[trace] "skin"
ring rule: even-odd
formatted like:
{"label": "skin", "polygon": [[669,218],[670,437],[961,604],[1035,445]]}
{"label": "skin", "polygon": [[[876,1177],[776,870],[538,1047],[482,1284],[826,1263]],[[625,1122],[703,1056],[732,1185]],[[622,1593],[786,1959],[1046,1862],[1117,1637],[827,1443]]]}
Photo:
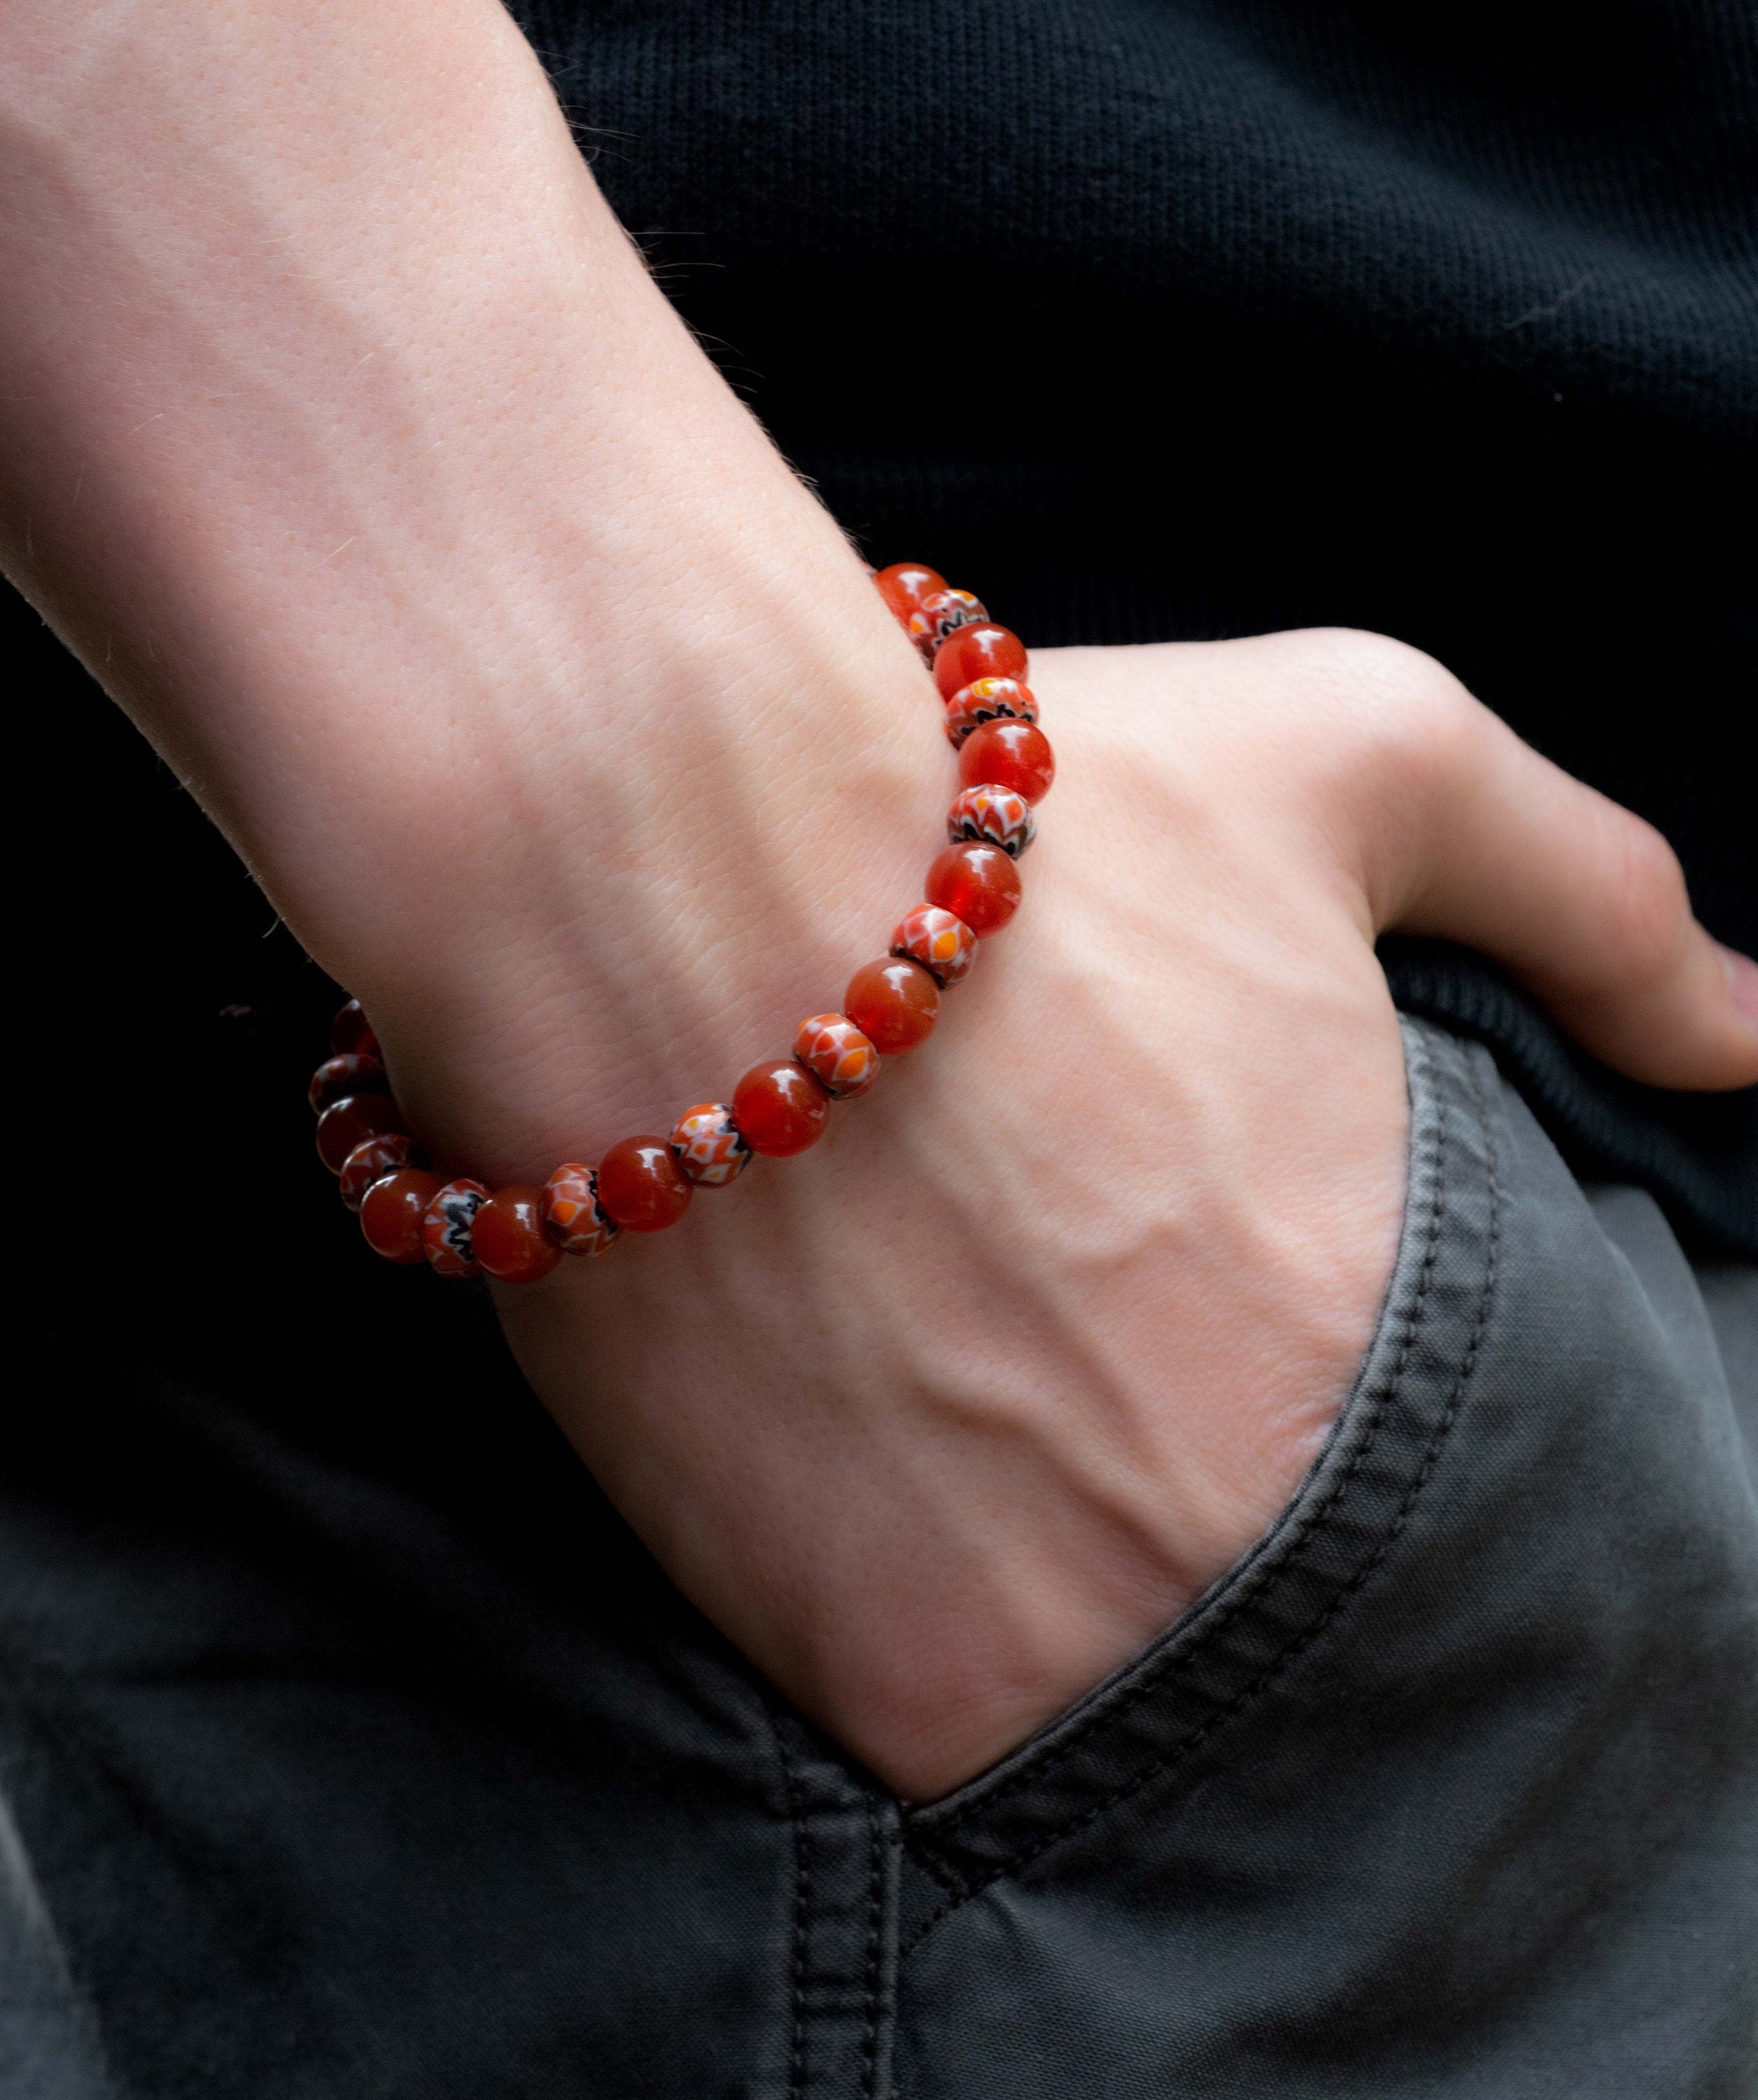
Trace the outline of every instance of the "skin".
{"label": "skin", "polygon": [[[940,836],[950,771],[934,690],[839,534],[679,324],[608,214],[528,50],[488,1],[121,1],[95,11],[9,0],[0,83],[0,547],[7,567],[189,783],[315,957],[366,1001],[410,1118],[445,1165],[527,1181],[726,1089],[883,947]],[[1015,924],[986,946],[929,1047],[837,1115],[822,1146],[698,1201],[682,1229],[500,1296],[508,1337],[536,1389],[672,1577],[786,1694],[904,1795],[936,1796],[1000,1756],[1169,1623],[1273,1520],[1327,1432],[1368,1343],[1393,1258],[1403,1192],[1405,1105],[1397,1027],[1371,944],[1385,926],[1451,933],[1503,959],[1597,1055],[1653,1083],[1716,1088],[1758,1081],[1758,971],[1707,940],[1663,840],[1525,749],[1430,660],[1379,637],[1318,632],[1221,644],[1039,653],[1032,670],[1061,768]]]}

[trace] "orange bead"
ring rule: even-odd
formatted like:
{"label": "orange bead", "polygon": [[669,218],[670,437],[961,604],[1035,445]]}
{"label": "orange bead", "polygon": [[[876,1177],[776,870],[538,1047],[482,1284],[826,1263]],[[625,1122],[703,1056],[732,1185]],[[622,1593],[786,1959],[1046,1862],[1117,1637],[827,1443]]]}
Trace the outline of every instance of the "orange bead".
{"label": "orange bead", "polygon": [[888,958],[866,964],[850,981],[844,1004],[848,1016],[883,1055],[897,1055],[914,1048],[932,1032],[938,1017],[940,990],[932,976],[919,964],[907,960]]}
{"label": "orange bead", "polygon": [[318,1067],[308,1086],[308,1101],[314,1113],[319,1114],[333,1102],[349,1095],[390,1092],[383,1064],[376,1056],[358,1053],[333,1055]]}
{"label": "orange bead", "polygon": [[954,914],[980,937],[985,937],[1005,926],[1016,911],[1021,898],[1021,880],[1016,860],[1000,848],[985,843],[967,843],[947,848],[931,865],[925,888],[929,901]]}
{"label": "orange bead", "polygon": [[751,1149],[736,1124],[730,1108],[724,1103],[700,1104],[686,1111],[674,1128],[670,1142],[679,1164],[692,1182],[699,1186],[725,1186],[742,1171],[752,1157]]}
{"label": "orange bead", "polygon": [[429,1204],[444,1185],[438,1176],[420,1169],[405,1167],[374,1181],[367,1191],[359,1213],[363,1233],[375,1252],[395,1263],[407,1266],[423,1262],[426,1256],[421,1224]]}
{"label": "orange bead", "polygon": [[935,680],[943,697],[949,700],[963,687],[985,677],[1005,677],[1024,682],[1029,662],[1024,644],[1009,630],[992,622],[983,621],[957,629],[939,646],[933,664]]}
{"label": "orange bead", "polygon": [[1018,792],[990,782],[962,789],[949,811],[948,830],[949,841],[955,845],[967,841],[993,843],[1016,858],[1032,843],[1037,829],[1031,807]]}
{"label": "orange bead", "polygon": [[350,1152],[341,1171],[338,1189],[343,1202],[349,1209],[358,1213],[372,1183],[406,1167],[425,1165],[425,1159],[408,1135],[393,1132],[368,1138]]}
{"label": "orange bead", "polygon": [[1048,791],[1055,778],[1055,762],[1050,743],[1038,726],[1028,721],[995,720],[976,728],[963,743],[958,754],[959,778],[967,788],[989,783],[1015,791],[1029,804],[1036,804]]}
{"label": "orange bead", "polygon": [[952,912],[937,905],[927,903],[909,913],[892,932],[892,954],[916,961],[929,970],[942,986],[949,986],[962,980],[976,959],[976,937],[972,929]]}
{"label": "orange bead", "polygon": [[559,1264],[562,1251],[545,1236],[542,1212],[543,1190],[535,1186],[515,1185],[498,1190],[477,1210],[472,1226],[472,1246],[475,1260],[488,1275],[504,1282],[520,1283],[540,1281]]}
{"label": "orange bead", "polygon": [[594,1256],[604,1254],[618,1237],[619,1229],[598,1200],[597,1170],[582,1164],[569,1162],[558,1167],[549,1177],[542,1193],[543,1222],[549,1237],[564,1252],[581,1256]]}
{"label": "orange bead", "polygon": [[605,1156],[597,1170],[597,1199],[615,1224],[630,1232],[650,1233],[674,1224],[689,1207],[694,1186],[681,1169],[665,1138],[638,1135],[620,1141]]}
{"label": "orange bead", "polygon": [[330,1040],[333,1051],[339,1054],[378,1055],[379,1042],[358,999],[350,999],[336,1014],[330,1026]]}
{"label": "orange bead", "polygon": [[844,1016],[832,1013],[812,1016],[801,1023],[794,1046],[794,1057],[809,1070],[834,1098],[849,1098],[865,1092],[879,1076],[879,1058],[874,1043]]}
{"label": "orange bead", "polygon": [[320,1158],[333,1173],[339,1175],[350,1154],[369,1136],[404,1129],[403,1120],[394,1101],[383,1094],[371,1093],[346,1096],[332,1104],[320,1114],[316,1128],[316,1143]]}
{"label": "orange bead", "polygon": [[921,564],[905,562],[892,564],[877,572],[873,580],[886,606],[899,620],[906,622],[910,614],[919,607],[924,598],[946,589],[945,579],[936,571]]}
{"label": "orange bead", "polygon": [[474,1224],[476,1217],[491,1194],[485,1185],[466,1176],[443,1184],[430,1200],[421,1222],[425,1258],[434,1273],[452,1281],[475,1276],[478,1267],[474,1251]]}
{"label": "orange bead", "polygon": [[905,620],[905,629],[931,664],[945,639],[958,630],[988,621],[986,609],[970,592],[948,588],[926,596]]}
{"label": "orange bead", "polygon": [[800,1063],[791,1060],[764,1061],[748,1070],[734,1090],[732,1115],[751,1150],[768,1156],[788,1158],[805,1149],[822,1138],[829,1120],[830,1097],[818,1079]]}
{"label": "orange bead", "polygon": [[956,748],[977,727],[994,718],[1011,718],[1035,722],[1038,719],[1037,702],[1030,690],[1014,677],[981,677],[959,689],[947,700],[945,722],[948,736]]}

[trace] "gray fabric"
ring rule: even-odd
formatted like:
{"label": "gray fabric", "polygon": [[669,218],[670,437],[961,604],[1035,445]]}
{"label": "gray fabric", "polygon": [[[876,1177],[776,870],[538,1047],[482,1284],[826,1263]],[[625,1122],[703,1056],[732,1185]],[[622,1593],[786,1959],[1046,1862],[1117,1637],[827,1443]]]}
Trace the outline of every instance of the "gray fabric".
{"label": "gray fabric", "polygon": [[[756,2100],[1238,2100],[1744,2099],[1758,2083],[1758,1508],[1729,1382],[1757,1415],[1758,1272],[1690,1266],[1648,1197],[1580,1186],[1482,1048],[1411,1022],[1412,1181],[1397,1268],[1372,1351],[1332,1441],[1273,1533],[1149,1652],[1002,1765],[945,1802],[901,1808],[791,1714],[678,1599],[551,1440],[532,1441],[517,1538],[401,1484],[319,1465],[209,1396],[134,1388],[121,1400],[143,1422],[136,1490],[95,1513],[90,1471],[70,1461],[0,1500],[0,1770],[18,1820],[2,2100],[346,2100],[737,2095]],[[521,1403],[512,1380],[471,1394],[483,1449]]]}

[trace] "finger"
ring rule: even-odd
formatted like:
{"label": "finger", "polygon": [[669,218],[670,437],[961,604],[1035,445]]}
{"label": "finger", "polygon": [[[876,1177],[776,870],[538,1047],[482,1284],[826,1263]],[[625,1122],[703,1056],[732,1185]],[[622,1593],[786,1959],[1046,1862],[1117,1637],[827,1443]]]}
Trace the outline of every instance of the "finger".
{"label": "finger", "polygon": [[1462,691],[1438,703],[1425,747],[1416,755],[1417,822],[1398,827],[1399,860],[1374,887],[1382,928],[1448,937],[1495,957],[1533,990],[1566,1032],[1604,1062],[1644,1083],[1676,1088],[1725,1089],[1758,1083],[1758,964],[1716,944],[1694,917],[1677,858],[1654,827],[1552,765]]}

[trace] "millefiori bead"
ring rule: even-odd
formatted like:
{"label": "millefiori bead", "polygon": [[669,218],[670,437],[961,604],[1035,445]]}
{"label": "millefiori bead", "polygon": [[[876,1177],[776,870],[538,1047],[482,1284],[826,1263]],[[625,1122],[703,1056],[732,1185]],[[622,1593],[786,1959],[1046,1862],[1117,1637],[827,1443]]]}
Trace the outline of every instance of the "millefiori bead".
{"label": "millefiori bead", "polygon": [[872,579],[884,603],[899,621],[906,624],[910,614],[917,610],[924,598],[946,589],[945,580],[937,571],[919,563],[897,562],[878,571]]}
{"label": "millefiori bead", "polygon": [[897,1055],[916,1048],[932,1030],[938,1017],[940,989],[928,970],[910,960],[887,958],[863,966],[849,982],[844,1004],[848,1016],[883,1055]]}
{"label": "millefiori bead", "polygon": [[794,1055],[835,1098],[850,1098],[866,1090],[879,1075],[879,1057],[875,1045],[853,1022],[840,1014],[829,1013],[811,1017],[801,1023],[794,1043]]}
{"label": "millefiori bead", "polygon": [[316,1145],[320,1157],[332,1172],[339,1175],[350,1154],[368,1137],[404,1129],[403,1120],[394,1101],[384,1094],[347,1095],[323,1110],[316,1127]]}
{"label": "millefiori bead", "polygon": [[601,1255],[616,1239],[619,1229],[598,1200],[597,1169],[570,1162],[557,1167],[549,1177],[542,1193],[540,1209],[544,1228],[552,1241],[566,1253],[584,1256]]}
{"label": "millefiori bead", "polygon": [[390,1092],[383,1063],[375,1056],[356,1053],[345,1053],[332,1057],[318,1067],[308,1086],[308,1101],[314,1113],[320,1114],[325,1108],[348,1095]]}
{"label": "millefiori bead", "polygon": [[988,677],[1004,677],[1024,682],[1028,670],[1027,651],[1018,637],[1005,628],[987,621],[957,629],[940,646],[932,661],[935,680],[944,699],[950,699],[962,687]]}
{"label": "millefiori bead", "polygon": [[1050,743],[1040,729],[1029,722],[995,721],[974,731],[959,751],[959,777],[968,787],[987,783],[1011,789],[1033,805],[1046,794],[1055,778],[1055,761]]}
{"label": "millefiori bead", "polygon": [[914,960],[929,970],[943,987],[955,984],[967,974],[976,955],[976,938],[972,929],[950,911],[935,904],[926,904],[909,913],[892,932],[892,954]]}
{"label": "millefiori bead", "polygon": [[658,1232],[676,1223],[690,1205],[694,1187],[680,1167],[666,1138],[642,1135],[623,1140],[606,1154],[597,1170],[597,1201],[620,1228],[635,1233]]}
{"label": "millefiori bead", "polygon": [[1029,805],[1016,791],[995,783],[982,783],[966,788],[954,801],[949,816],[949,837],[954,844],[967,840],[982,841],[997,845],[1016,859],[1035,837],[1035,822]]}
{"label": "millefiori bead", "polygon": [[1015,719],[1034,723],[1038,718],[1036,699],[1029,688],[1013,677],[980,677],[958,689],[946,703],[946,733],[955,748],[962,744],[973,730],[994,719]]}
{"label": "millefiori bead", "polygon": [[427,1260],[436,1274],[451,1280],[474,1276],[478,1268],[473,1250],[473,1228],[476,1215],[491,1193],[481,1182],[462,1176],[442,1185],[430,1199],[422,1217],[421,1231]]}
{"label": "millefiori bead", "polygon": [[986,621],[988,615],[981,603],[968,591],[947,589],[925,597],[905,621],[906,630],[932,664],[945,638],[957,632]]}
{"label": "millefiori bead", "polygon": [[979,938],[985,938],[1007,924],[1020,900],[1021,884],[1016,862],[1005,850],[985,842],[949,845],[931,865],[924,889],[929,901],[958,915]]}
{"label": "millefiori bead", "polygon": [[560,1262],[562,1254],[545,1236],[541,1214],[542,1190],[534,1186],[514,1185],[497,1190],[476,1211],[471,1228],[471,1246],[475,1261],[487,1274],[503,1282],[518,1283],[535,1282],[550,1273]]}
{"label": "millefiori bead", "polygon": [[408,1265],[421,1263],[426,1258],[423,1222],[428,1206],[444,1185],[438,1175],[412,1167],[395,1171],[370,1185],[359,1210],[363,1233],[375,1252],[395,1263]]}
{"label": "millefiori bead", "polygon": [[339,1192],[346,1207],[358,1213],[368,1191],[374,1182],[406,1167],[426,1164],[412,1140],[404,1134],[394,1132],[370,1137],[355,1147],[346,1156],[339,1177]]}
{"label": "millefiori bead", "polygon": [[768,1156],[788,1158],[809,1148],[822,1136],[829,1120],[830,1096],[816,1077],[800,1063],[789,1060],[765,1061],[750,1069],[739,1080],[734,1094],[733,1115],[751,1150]]}
{"label": "millefiori bead", "polygon": [[377,1055],[379,1051],[379,1043],[359,1000],[351,999],[337,1012],[330,1026],[330,1040],[333,1052],[340,1054]]}
{"label": "millefiori bead", "polygon": [[726,1104],[702,1104],[686,1111],[673,1130],[671,1145],[685,1174],[698,1186],[720,1187],[732,1181],[749,1162],[753,1155]]}

